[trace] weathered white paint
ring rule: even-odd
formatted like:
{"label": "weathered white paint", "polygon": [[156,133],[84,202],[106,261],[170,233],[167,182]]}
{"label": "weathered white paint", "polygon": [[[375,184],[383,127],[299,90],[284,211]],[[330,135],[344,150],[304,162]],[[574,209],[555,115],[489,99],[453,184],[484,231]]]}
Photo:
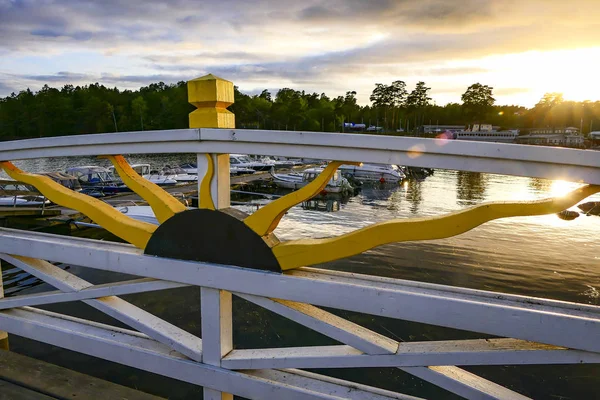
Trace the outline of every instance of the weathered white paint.
{"label": "weathered white paint", "polygon": [[371,400],[386,399],[417,400],[418,398],[371,387],[356,383],[350,383],[340,379],[301,370],[293,369],[286,369],[284,370],[258,370],[246,371],[249,375],[277,381],[281,383],[297,387],[310,388],[315,386],[314,380],[320,381],[318,385],[321,391],[344,399],[361,400],[373,399]]}
{"label": "weathered white paint", "polygon": [[561,347],[511,339],[477,339],[470,340],[419,342],[401,343],[397,352],[393,354],[370,355],[349,346],[320,346],[235,350],[223,358],[221,365],[227,369],[304,368],[356,368],[379,367],[413,367],[437,365],[511,365],[600,363],[600,354],[567,349]]}
{"label": "weathered white paint", "polygon": [[[85,303],[130,326],[167,345],[196,361],[202,361],[202,343],[201,339],[147,312],[142,309],[115,296],[108,296],[97,299],[91,300],[84,300]],[[46,261],[37,259],[19,259],[6,254],[0,254],[1,258],[59,289],[67,292],[80,290],[92,286],[92,284]]]}
{"label": "weathered white paint", "polygon": [[[7,350],[8,350],[8,333],[5,331],[0,330],[0,349]],[[0,302],[5,301],[1,299],[5,298],[4,297],[3,281],[2,274],[2,261],[0,258]]]}
{"label": "weathered white paint", "polygon": [[529,398],[504,387],[489,381],[482,382],[481,378],[469,372],[456,367],[446,366],[442,367],[433,367],[427,368],[419,367],[402,369],[408,372],[434,384],[442,387],[466,398],[477,400],[528,400]]}
{"label": "weathered white paint", "polygon": [[[213,177],[211,181],[211,195],[214,204],[217,209],[230,207],[230,171],[229,154],[211,154],[214,168]],[[198,190],[200,194],[202,179],[205,175],[207,170],[207,160],[205,154],[198,154],[197,156]]]}
{"label": "weathered white paint", "polygon": [[[221,366],[221,359],[233,349],[232,314],[232,294],[226,291],[208,288],[201,288],[201,319],[202,335],[204,352],[202,361],[207,364],[217,366]],[[233,396],[229,393],[218,392],[209,388],[204,388],[204,398],[223,400],[232,400]]]}
{"label": "weathered white paint", "polygon": [[0,300],[0,310],[25,306],[35,306],[39,305],[92,299],[107,296],[115,296],[177,288],[190,286],[186,284],[148,278],[140,278],[140,279],[96,285],[85,288],[77,292],[72,292],[52,291],[27,295],[13,296],[6,298]]}
{"label": "weathered white paint", "polygon": [[[398,342],[323,310],[308,304],[281,300],[274,300],[263,297],[234,293],[238,296],[294,321],[325,335],[353,347],[358,348],[369,354],[384,354],[395,353],[398,348]],[[301,368],[297,366],[287,366],[281,368]]]}
{"label": "weathered white paint", "polygon": [[[208,288],[201,288],[201,311],[203,346],[207,350],[203,355],[203,362],[211,365],[220,366],[221,358],[233,349],[232,324],[232,297],[230,292]],[[218,209],[230,207],[230,170],[228,154],[210,154],[214,170],[210,185],[210,193],[214,206]],[[208,163],[205,154],[198,153],[197,158],[198,190],[199,200],[202,189],[202,181],[208,169]],[[205,387],[203,391],[203,398],[209,400],[233,400],[232,394]]]}
{"label": "weathered white paint", "polygon": [[[43,342],[183,381],[219,391],[228,391],[236,395],[251,399],[288,399],[292,400],[317,399],[342,399],[349,390],[353,391],[357,399],[415,399],[409,396],[396,395],[378,389],[341,380],[336,380],[316,374],[286,372],[279,374],[275,371],[251,371],[247,374],[228,370],[189,360],[168,347],[137,333],[29,307],[0,311],[0,326],[6,327],[9,332]],[[295,377],[299,385],[294,385],[291,375]]]}
{"label": "weathered white paint", "polygon": [[[312,355],[320,359],[311,365],[315,368],[323,367],[338,360],[337,367],[344,367],[344,361],[360,359],[367,360],[370,354],[391,354],[382,358],[395,358],[394,353],[401,347],[398,343],[388,338],[387,348],[381,345],[383,337],[362,327],[359,335],[352,335],[353,327],[342,323],[338,329],[331,329],[329,323],[337,323],[337,317],[320,309],[306,304],[277,300],[280,305],[276,306],[255,296],[241,295],[246,298],[268,308],[273,311],[306,325],[317,331],[344,343],[349,344],[355,347],[339,346],[333,346],[329,348],[333,353],[327,353],[327,348],[299,348],[285,349],[285,355],[275,356],[280,349],[263,349],[261,355],[252,360],[244,360],[251,365],[266,363],[281,364],[280,367],[296,367],[310,368]],[[437,385],[453,392],[460,388],[460,394],[469,399],[477,399],[481,397],[482,393],[494,398],[498,385],[485,379],[472,374],[466,375],[469,379],[463,382],[452,382],[453,377],[460,380],[462,376],[457,367],[443,367],[435,373],[428,371],[428,365],[451,365],[456,364],[451,361],[444,362],[440,359],[435,360],[431,359],[424,367],[399,368],[410,373],[417,372],[419,376],[424,379],[430,377],[435,380]],[[438,376],[446,368],[450,368],[443,380]],[[345,355],[339,354],[345,350],[349,353]],[[372,366],[383,366],[375,362]],[[436,352],[429,347],[428,352]],[[308,273],[314,273],[319,270],[313,270]],[[447,347],[441,353],[449,351]],[[351,363],[345,367],[355,366]],[[400,357],[405,360],[410,357]]]}
{"label": "weathered white paint", "polygon": [[392,279],[384,283],[357,274],[354,278],[340,276],[334,278],[327,272],[300,271],[282,275],[248,269],[180,260],[167,260],[143,255],[131,245],[72,238],[0,228],[0,251],[89,267],[256,295],[308,303],[389,317],[533,341],[589,351],[600,351],[600,343],[596,339],[600,334],[600,307],[518,296],[505,296],[495,293],[428,284],[415,285]]}
{"label": "weathered white paint", "polygon": [[553,179],[563,179],[600,185],[600,163],[595,151],[524,145],[369,135],[286,131],[260,131],[237,129],[183,129],[181,130],[133,132],[71,136],[4,142],[0,155],[0,160],[26,159],[44,157],[76,156],[106,154],[172,153],[245,153],[369,162],[482,172]]}

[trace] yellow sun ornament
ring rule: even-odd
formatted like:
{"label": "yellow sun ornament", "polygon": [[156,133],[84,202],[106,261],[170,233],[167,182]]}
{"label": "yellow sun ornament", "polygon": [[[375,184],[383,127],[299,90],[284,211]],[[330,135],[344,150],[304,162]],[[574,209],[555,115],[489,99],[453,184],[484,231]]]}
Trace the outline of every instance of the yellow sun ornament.
{"label": "yellow sun ornament", "polygon": [[[208,168],[200,186],[199,209],[189,209],[161,188],[138,175],[121,155],[104,156],[114,165],[116,171],[127,186],[149,203],[157,218],[159,226],[132,219],[102,201],[70,190],[47,177],[22,171],[8,161],[0,162],[0,166],[11,178],[31,185],[54,203],[80,211],[113,234],[141,249],[147,254],[161,257],[214,263],[279,272],[300,267],[322,263],[355,255],[386,243],[446,238],[465,232],[488,221],[506,217],[551,214],[565,210],[591,195],[600,191],[600,186],[588,185],[575,190],[560,198],[532,201],[496,203],[486,203],[467,209],[436,217],[395,220],[375,224],[341,236],[322,239],[306,239],[280,242],[273,233],[281,219],[290,208],[313,197],[322,191],[340,165],[357,163],[332,161],[317,178],[302,188],[272,202],[250,215],[235,209],[215,209],[210,191],[214,168],[211,155],[207,155]],[[234,116],[225,108],[233,102],[233,85],[211,75],[188,83],[190,102],[199,109],[190,114],[190,127],[234,127]]]}
{"label": "yellow sun ornament", "polygon": [[[287,210],[321,192],[342,161],[331,162],[318,177],[303,188],[278,199],[250,215],[232,208],[217,210],[205,199],[204,208],[188,209],[163,189],[138,175],[121,156],[107,156],[124,182],[149,203],[159,222],[159,226],[132,219],[100,200],[74,192],[44,176],[23,172],[9,162],[0,162],[0,166],[12,178],[34,186],[45,196],[55,203],[78,210],[112,233],[150,254],[163,257],[225,264],[277,272],[322,263],[355,255],[384,244],[394,242],[438,239],[457,235],[493,219],[517,216],[552,214],[569,208],[589,196],[600,191],[600,186],[587,185],[559,198],[532,201],[497,203],[485,203],[471,208],[441,216],[381,222],[338,237],[322,239],[306,239],[280,242],[272,233]],[[210,196],[209,188],[212,174],[208,173],[200,185],[208,190],[201,192],[201,197]],[[209,172],[213,170],[211,157],[207,156]]]}

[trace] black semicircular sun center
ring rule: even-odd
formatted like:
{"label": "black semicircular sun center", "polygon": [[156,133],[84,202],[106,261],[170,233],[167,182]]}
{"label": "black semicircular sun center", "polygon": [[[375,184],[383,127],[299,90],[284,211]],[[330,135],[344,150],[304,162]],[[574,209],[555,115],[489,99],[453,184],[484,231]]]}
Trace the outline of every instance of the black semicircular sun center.
{"label": "black semicircular sun center", "polygon": [[232,265],[281,273],[281,267],[270,247],[278,242],[275,236],[271,234],[264,239],[255,233],[242,221],[248,215],[238,210],[232,209],[211,210],[207,209],[193,209],[178,213],[161,224],[152,235],[145,249],[145,254],[169,258]]}

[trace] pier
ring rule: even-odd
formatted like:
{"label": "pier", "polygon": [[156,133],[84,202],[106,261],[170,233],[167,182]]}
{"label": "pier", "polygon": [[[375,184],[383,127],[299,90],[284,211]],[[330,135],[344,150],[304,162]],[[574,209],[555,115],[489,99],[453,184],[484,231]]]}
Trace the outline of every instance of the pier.
{"label": "pier", "polygon": [[[415,399],[412,395],[377,387],[372,382],[358,383],[305,369],[329,369],[394,368],[466,399],[524,399],[528,396],[464,369],[473,366],[600,364],[600,306],[324,269],[322,264],[364,252],[387,243],[453,237],[497,218],[557,213],[600,191],[600,164],[595,151],[433,139],[308,132],[235,129],[235,116],[226,109],[233,101],[233,84],[211,75],[188,82],[189,102],[198,108],[190,114],[190,129],[115,133],[45,138],[1,143],[0,166],[15,179],[24,180],[61,207],[74,208],[128,243],[117,243],[0,227],[0,260],[47,282],[57,290],[6,297],[0,300],[0,331],[7,331],[6,346],[14,335],[201,387],[205,399],[232,399],[234,395],[251,399]],[[445,215],[375,224],[336,238],[281,241],[272,233],[289,208],[314,195],[342,163],[382,163],[575,181],[588,184],[564,197],[542,201],[489,203]],[[151,205],[161,226],[139,223],[90,198],[60,188],[15,167],[9,161],[35,158],[106,155],[128,186]],[[277,199],[250,216],[230,209],[230,185],[238,179],[229,176],[229,153],[260,154],[333,160],[320,176],[300,190]],[[234,320],[233,303],[241,299],[329,338],[331,345],[317,346],[274,347],[266,342],[255,348],[238,348],[232,333],[234,323],[244,324],[244,318]],[[197,152],[199,182],[186,188],[199,193],[199,209],[187,211],[169,192],[148,183],[131,171],[121,154],[184,153]],[[184,329],[173,321],[167,321],[122,297],[151,292],[157,297],[166,291],[193,291],[199,300],[198,329]],[[348,312],[473,332],[473,338],[461,340],[404,341],[342,317]],[[83,302],[108,319],[101,322],[42,308],[69,302]],[[125,278],[97,285],[56,265],[60,263]],[[29,360],[14,358],[26,372]]]}

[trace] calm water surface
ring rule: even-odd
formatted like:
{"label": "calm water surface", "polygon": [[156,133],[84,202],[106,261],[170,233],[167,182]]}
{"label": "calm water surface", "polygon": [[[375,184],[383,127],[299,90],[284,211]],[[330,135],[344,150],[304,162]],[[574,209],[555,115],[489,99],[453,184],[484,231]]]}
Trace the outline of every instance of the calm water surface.
{"label": "calm water surface", "polygon": [[[357,256],[327,264],[320,267],[406,279],[535,296],[598,305],[600,301],[600,254],[599,249],[600,217],[582,216],[572,221],[564,221],[553,215],[536,217],[519,217],[490,222],[467,233],[448,239],[385,245]],[[488,201],[503,201],[537,199],[561,195],[579,186],[573,183],[496,175],[437,170],[434,175],[422,180],[409,180],[396,187],[380,186],[364,188],[359,195],[346,200],[334,199],[313,201],[291,209],[276,230],[277,237],[284,240],[335,236],[382,221],[439,215]],[[478,367],[467,369],[535,398],[596,398],[600,380],[599,367],[589,366]],[[173,382],[105,362],[90,362],[88,357],[14,337],[11,343],[16,350],[161,395],[179,399],[198,398],[198,389],[180,382],[172,392]],[[333,344],[330,340],[237,299],[234,314],[236,347],[243,348]],[[199,296],[196,289],[173,291],[127,296],[128,300],[199,336]],[[449,394],[396,369],[322,370],[329,374],[427,398],[455,398]],[[337,313],[398,340],[436,340],[487,337],[483,335],[350,313]],[[71,165],[106,164],[102,159],[38,159],[17,164],[29,171],[63,170]],[[194,155],[130,157],[130,162],[148,162],[156,166],[193,161]],[[83,305],[72,305],[47,308],[111,323],[115,322]],[[3,272],[8,295],[18,288],[31,286],[32,280],[6,267]],[[71,266],[71,271],[95,283],[121,279],[110,274]],[[49,290],[45,284],[27,289],[18,294]],[[254,207],[239,206],[245,211],[252,212]],[[597,195],[584,201],[600,201]],[[17,285],[25,279],[29,279],[23,287]],[[171,390],[162,390],[167,384]]]}

